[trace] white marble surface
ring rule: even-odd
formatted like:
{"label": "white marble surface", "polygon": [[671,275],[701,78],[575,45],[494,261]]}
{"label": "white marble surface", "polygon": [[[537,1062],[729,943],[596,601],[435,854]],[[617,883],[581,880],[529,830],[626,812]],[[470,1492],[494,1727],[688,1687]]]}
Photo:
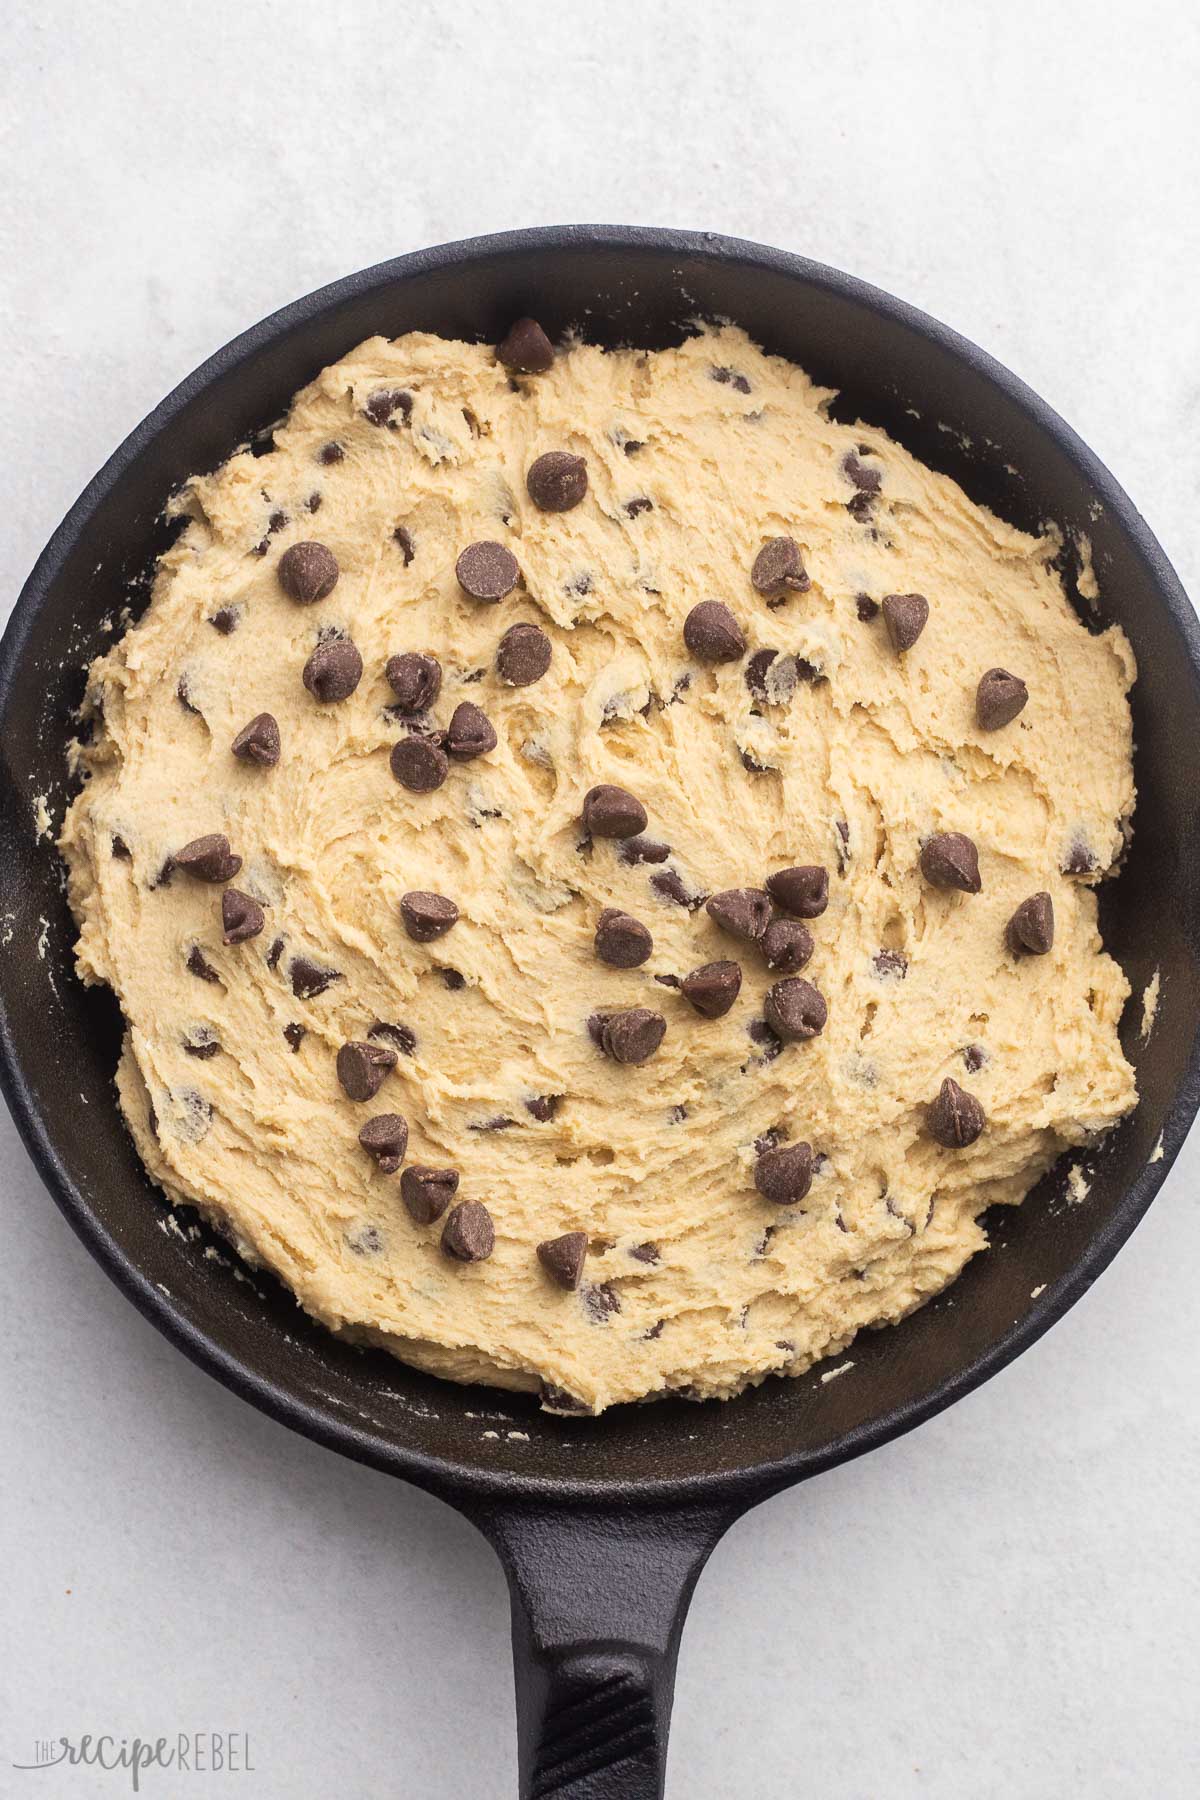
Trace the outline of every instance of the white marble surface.
{"label": "white marble surface", "polygon": [[[952,323],[1020,372],[1076,425],[1135,496],[1193,591],[1200,592],[1197,130],[1200,30],[1190,4],[743,4],[355,4],[8,3],[0,23],[5,517],[0,593],[13,597],[48,534],[96,466],[165,391],[232,333],[310,287],[407,248],[516,224],[598,219],[721,229],[800,250],[881,283]],[[1200,1340],[1195,1318],[1200,1159],[1195,1138],[1139,1232],[1090,1296],[1022,1362],[915,1436],[763,1506],[729,1535],[701,1583],[683,1645],[668,1793],[672,1800],[911,1800],[1182,1800],[1198,1791]],[[0,1690],[0,1793],[57,1799],[128,1792],[124,1776],[10,1771],[47,1732],[249,1731],[256,1772],[225,1784],[263,1800],[375,1794],[504,1800],[515,1781],[505,1593],[497,1564],[473,1531],[439,1503],[300,1441],[237,1402],[172,1351],[92,1265],[46,1197],[6,1119],[0,1125],[3,1536],[8,1665]],[[222,1791],[218,1780],[147,1775],[148,1795]]]}

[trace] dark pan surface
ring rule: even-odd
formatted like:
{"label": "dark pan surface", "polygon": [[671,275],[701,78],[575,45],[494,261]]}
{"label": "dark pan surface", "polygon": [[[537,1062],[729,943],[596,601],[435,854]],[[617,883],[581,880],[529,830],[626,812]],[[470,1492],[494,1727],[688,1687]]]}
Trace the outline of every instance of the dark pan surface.
{"label": "dark pan surface", "polygon": [[[972,346],[883,294],[794,256],[707,235],[585,227],[511,234],[416,254],[348,278],[257,325],[184,382],[123,445],[77,503],[33,572],[0,650],[0,936],[0,1072],[17,1121],[51,1190],[84,1240],[142,1311],[203,1366],[276,1417],[339,1450],[446,1492],[553,1494],[565,1500],[755,1495],[872,1447],[944,1407],[1024,1349],[1089,1286],[1140,1218],[1175,1156],[1200,1100],[1200,630],[1162,551],[1107,471],[1037,397]],[[1013,523],[1033,529],[1049,518],[1092,541],[1105,621],[1118,618],[1133,641],[1141,672],[1134,694],[1139,810],[1128,866],[1104,898],[1105,937],[1134,984],[1122,1036],[1143,1100],[1098,1156],[1087,1200],[1068,1205],[1061,1170],[995,1228],[995,1244],[947,1293],[897,1328],[859,1337],[838,1380],[773,1381],[729,1404],[667,1402],[577,1423],[549,1418],[524,1399],[436,1382],[379,1353],[354,1352],[312,1325],[270,1277],[237,1280],[184,1212],[176,1233],[120,1122],[112,1086],[120,1024],[111,996],[85,992],[72,975],[73,929],[52,844],[35,838],[34,796],[48,792],[57,825],[65,792],[63,754],[87,661],[110,640],[117,612],[167,540],[159,515],[172,488],[278,419],[296,389],[363,337],[418,328],[493,341],[523,311],[535,311],[552,334],[577,323],[592,340],[654,347],[677,341],[689,319],[725,315],[841,392],[838,417],[870,419]],[[1163,987],[1156,1025],[1143,1044],[1139,995],[1157,967]]]}

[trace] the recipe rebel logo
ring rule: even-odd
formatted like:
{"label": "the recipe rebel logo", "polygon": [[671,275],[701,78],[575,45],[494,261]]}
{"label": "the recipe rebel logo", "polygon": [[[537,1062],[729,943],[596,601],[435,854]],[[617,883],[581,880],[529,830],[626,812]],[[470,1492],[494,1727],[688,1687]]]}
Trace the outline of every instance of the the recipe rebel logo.
{"label": "the recipe rebel logo", "polygon": [[188,1774],[225,1776],[255,1772],[248,1733],[199,1731],[159,1736],[153,1739],[86,1733],[74,1738],[65,1735],[35,1740],[32,1760],[12,1762],[12,1769],[30,1773],[52,1768],[77,1768],[126,1774],[132,1793],[139,1794],[144,1773],[160,1770]]}

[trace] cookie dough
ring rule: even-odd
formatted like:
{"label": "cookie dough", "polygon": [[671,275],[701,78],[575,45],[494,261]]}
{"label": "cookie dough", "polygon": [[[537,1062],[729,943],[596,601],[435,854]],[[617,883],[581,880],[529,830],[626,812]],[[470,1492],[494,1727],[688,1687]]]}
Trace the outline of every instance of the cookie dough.
{"label": "cookie dough", "polygon": [[703,331],[658,354],[549,346],[525,327],[501,350],[419,334],[367,341],[300,392],[266,455],[243,450],[178,496],[179,537],[159,565],[148,610],[90,671],[81,789],[63,830],[82,979],[112,986],[128,1023],[117,1088],[141,1157],[170,1200],[197,1207],[330,1329],[452,1379],[540,1391],[550,1407],[589,1411],[670,1391],[725,1397],[771,1373],[794,1374],[937,1294],[985,1244],[984,1209],[1019,1202],[1064,1148],[1088,1145],[1136,1103],[1116,1031],[1128,983],[1101,943],[1094,886],[1118,861],[1133,808],[1128,643],[1118,628],[1090,634],[1067,603],[1053,533],[1036,539],[998,520],[871,426],[834,421],[830,393],[732,328]]}

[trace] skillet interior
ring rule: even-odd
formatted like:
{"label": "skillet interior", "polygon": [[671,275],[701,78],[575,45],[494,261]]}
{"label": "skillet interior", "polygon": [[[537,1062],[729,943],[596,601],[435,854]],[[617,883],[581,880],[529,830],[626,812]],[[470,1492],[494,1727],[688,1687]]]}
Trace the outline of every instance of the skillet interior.
{"label": "skillet interior", "polygon": [[[0,1047],[10,1102],[49,1183],[76,1228],[132,1298],[191,1354],[253,1401],[324,1442],[432,1486],[598,1498],[634,1483],[646,1498],[720,1487],[760,1491],[872,1446],[944,1405],[1015,1355],[1083,1292],[1139,1219],[1178,1149],[1200,1098],[1196,1035],[1200,987],[1200,630],[1160,550],[1111,478],[1048,410],[974,348],[883,295],[800,259],[709,235],[570,227],[491,238],[408,257],[341,282],[254,328],[194,375],[124,445],[78,503],[31,576],[0,655],[0,733],[5,779],[0,797]],[[727,316],[840,392],[839,417],[870,419],[1012,522],[1032,529],[1048,518],[1091,539],[1104,621],[1119,619],[1133,641],[1141,672],[1133,697],[1139,794],[1136,835],[1122,877],[1104,891],[1104,935],[1135,987],[1121,1039],[1137,1070],[1142,1103],[1102,1150],[1085,1204],[1068,1204],[1059,1170],[1020,1209],[995,1221],[993,1252],[976,1259],[949,1291],[899,1327],[859,1337],[838,1380],[773,1381],[729,1404],[667,1402],[577,1423],[548,1418],[523,1399],[437,1382],[382,1354],[353,1351],[308,1322],[280,1285],[256,1273],[248,1283],[202,1253],[213,1240],[183,1213],[176,1233],[126,1137],[111,1089],[121,1026],[110,994],[84,991],[72,974],[73,930],[51,841],[34,837],[34,796],[47,793],[56,827],[66,792],[62,755],[88,660],[107,642],[131,587],[145,599],[145,573],[166,541],[159,514],[172,487],[278,419],[297,387],[366,335],[418,328],[493,341],[521,312],[535,311],[552,335],[577,323],[591,340],[656,347],[675,341],[695,316]],[[1153,1034],[1142,1043],[1140,994],[1157,967],[1163,990]]]}

